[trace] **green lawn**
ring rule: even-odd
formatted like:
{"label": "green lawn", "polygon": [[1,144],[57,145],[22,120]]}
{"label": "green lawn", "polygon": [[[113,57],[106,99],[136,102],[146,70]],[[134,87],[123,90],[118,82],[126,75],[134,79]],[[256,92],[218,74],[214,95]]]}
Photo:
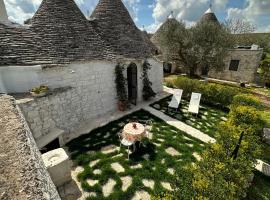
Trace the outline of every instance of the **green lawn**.
{"label": "green lawn", "polygon": [[172,96],[170,96],[152,104],[150,105],[154,108],[164,113],[169,116],[185,123],[195,128],[212,137],[215,137],[216,128],[220,122],[226,120],[227,113],[221,110],[211,107],[203,105],[200,106],[199,115],[195,116],[189,113],[188,110],[189,102],[186,102],[188,101],[182,99],[178,111],[174,109],[169,109],[168,111],[168,106],[171,100]]}
{"label": "green lawn", "polygon": [[246,199],[247,200],[269,200],[270,198],[270,177],[268,177],[257,171],[256,170],[254,180],[251,186],[248,191],[248,195]]}
{"label": "green lawn", "polygon": [[[139,191],[144,191],[151,195],[159,194],[163,192],[167,192],[166,185],[173,183],[174,177],[174,171],[196,161],[197,154],[201,153],[205,147],[202,142],[189,136],[175,128],[169,125],[145,111],[141,110],[95,130],[70,142],[67,146],[72,158],[78,165],[83,167],[84,169],[77,177],[81,184],[83,189],[87,192],[94,192],[97,197],[90,197],[87,199],[96,199],[100,200],[104,199],[119,200],[131,199]],[[144,141],[145,145],[137,148],[136,152],[131,155],[129,161],[127,158],[127,153],[124,146],[119,153],[115,147],[119,147],[119,142],[117,133],[122,130],[123,126],[132,119],[141,120],[147,120],[151,119],[153,123],[151,132],[153,135],[152,139]],[[114,183],[113,191],[109,196],[105,197],[102,188],[107,183],[109,179]],[[122,187],[126,185],[123,180],[132,178],[132,184],[124,192]],[[120,166],[120,172],[112,168],[112,164]],[[97,184],[90,186],[89,180]],[[93,161],[97,161],[94,166]],[[147,181],[150,186],[147,186]]]}

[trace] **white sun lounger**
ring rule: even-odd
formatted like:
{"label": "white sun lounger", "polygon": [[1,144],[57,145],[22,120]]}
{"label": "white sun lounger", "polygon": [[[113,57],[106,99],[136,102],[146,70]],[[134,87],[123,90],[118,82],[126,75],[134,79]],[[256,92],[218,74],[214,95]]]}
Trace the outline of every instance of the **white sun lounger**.
{"label": "white sun lounger", "polygon": [[168,108],[171,108],[178,109],[181,99],[182,98],[183,90],[179,89],[175,89],[174,92],[173,96],[170,103],[169,104]]}
{"label": "white sun lounger", "polygon": [[191,113],[195,114],[199,114],[199,109],[201,97],[201,94],[199,93],[192,93],[191,99],[190,102],[188,111]]}

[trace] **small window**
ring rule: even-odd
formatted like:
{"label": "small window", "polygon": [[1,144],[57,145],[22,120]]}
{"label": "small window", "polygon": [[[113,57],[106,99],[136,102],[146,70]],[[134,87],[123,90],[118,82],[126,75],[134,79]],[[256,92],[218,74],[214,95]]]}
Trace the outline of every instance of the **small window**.
{"label": "small window", "polygon": [[231,60],[229,68],[230,71],[238,71],[239,63],[240,65],[240,60]]}
{"label": "small window", "polygon": [[164,62],[163,65],[163,69],[164,73],[171,73],[172,68],[172,64],[170,63]]}

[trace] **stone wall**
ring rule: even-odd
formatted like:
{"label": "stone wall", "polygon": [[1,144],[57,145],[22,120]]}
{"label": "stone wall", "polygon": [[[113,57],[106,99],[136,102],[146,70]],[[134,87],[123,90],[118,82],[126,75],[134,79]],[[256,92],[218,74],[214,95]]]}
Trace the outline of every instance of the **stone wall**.
{"label": "stone wall", "polygon": [[[65,135],[75,131],[82,124],[93,119],[100,117],[106,114],[117,110],[117,106],[116,93],[114,79],[114,71],[116,63],[107,62],[103,62],[96,62],[81,64],[72,64],[65,67],[58,67],[43,69],[39,74],[40,82],[48,86],[53,89],[58,88],[62,88],[61,90],[57,89],[49,95],[45,97],[33,99],[34,98],[19,100],[18,102],[24,114],[36,140],[41,140],[55,131],[59,129],[64,130]],[[162,91],[163,69],[161,64],[152,59],[148,61],[152,64],[152,68],[149,74],[150,79],[153,83],[153,88],[156,93]],[[138,102],[142,101],[142,82],[141,78],[142,68],[142,61],[132,61],[138,66]],[[127,76],[126,70],[123,75]],[[130,60],[125,63],[130,63]]]}
{"label": "stone wall", "polygon": [[0,199],[25,200],[60,200],[58,193],[48,173],[42,160],[41,156],[31,132],[19,108],[16,106],[15,101],[12,97],[5,95],[0,95],[0,147]]}
{"label": "stone wall", "polygon": [[[237,49],[233,49],[235,50],[230,50],[229,54],[225,60],[224,59],[225,65],[225,69],[222,71],[218,72],[214,71],[210,71],[209,73],[209,77],[214,78],[231,81],[238,82],[245,82],[254,83],[256,79],[257,69],[258,69],[262,54],[262,50],[253,50]],[[239,63],[238,71],[230,71],[229,68],[231,59],[232,60],[240,60],[240,65]]]}

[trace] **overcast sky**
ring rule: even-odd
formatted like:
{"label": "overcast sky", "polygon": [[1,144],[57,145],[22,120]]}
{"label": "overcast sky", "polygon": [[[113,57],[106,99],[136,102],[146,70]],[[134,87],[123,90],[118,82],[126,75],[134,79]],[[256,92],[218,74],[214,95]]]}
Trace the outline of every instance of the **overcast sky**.
{"label": "overcast sky", "polygon": [[[192,25],[199,19],[209,6],[209,0],[123,0],[126,6],[129,10],[138,27],[140,28],[144,25],[146,30],[149,32],[154,32],[165,20],[172,10],[175,16],[179,20],[184,20],[188,25]],[[270,32],[270,0],[213,0],[213,9],[221,22],[228,18],[233,17],[239,18],[252,22],[257,28],[257,32]],[[8,14],[10,19],[19,23],[21,23],[26,19],[31,18],[40,5],[41,0],[4,0],[6,5]],[[85,15],[89,15],[97,4],[98,0],[75,0],[77,4]]]}

